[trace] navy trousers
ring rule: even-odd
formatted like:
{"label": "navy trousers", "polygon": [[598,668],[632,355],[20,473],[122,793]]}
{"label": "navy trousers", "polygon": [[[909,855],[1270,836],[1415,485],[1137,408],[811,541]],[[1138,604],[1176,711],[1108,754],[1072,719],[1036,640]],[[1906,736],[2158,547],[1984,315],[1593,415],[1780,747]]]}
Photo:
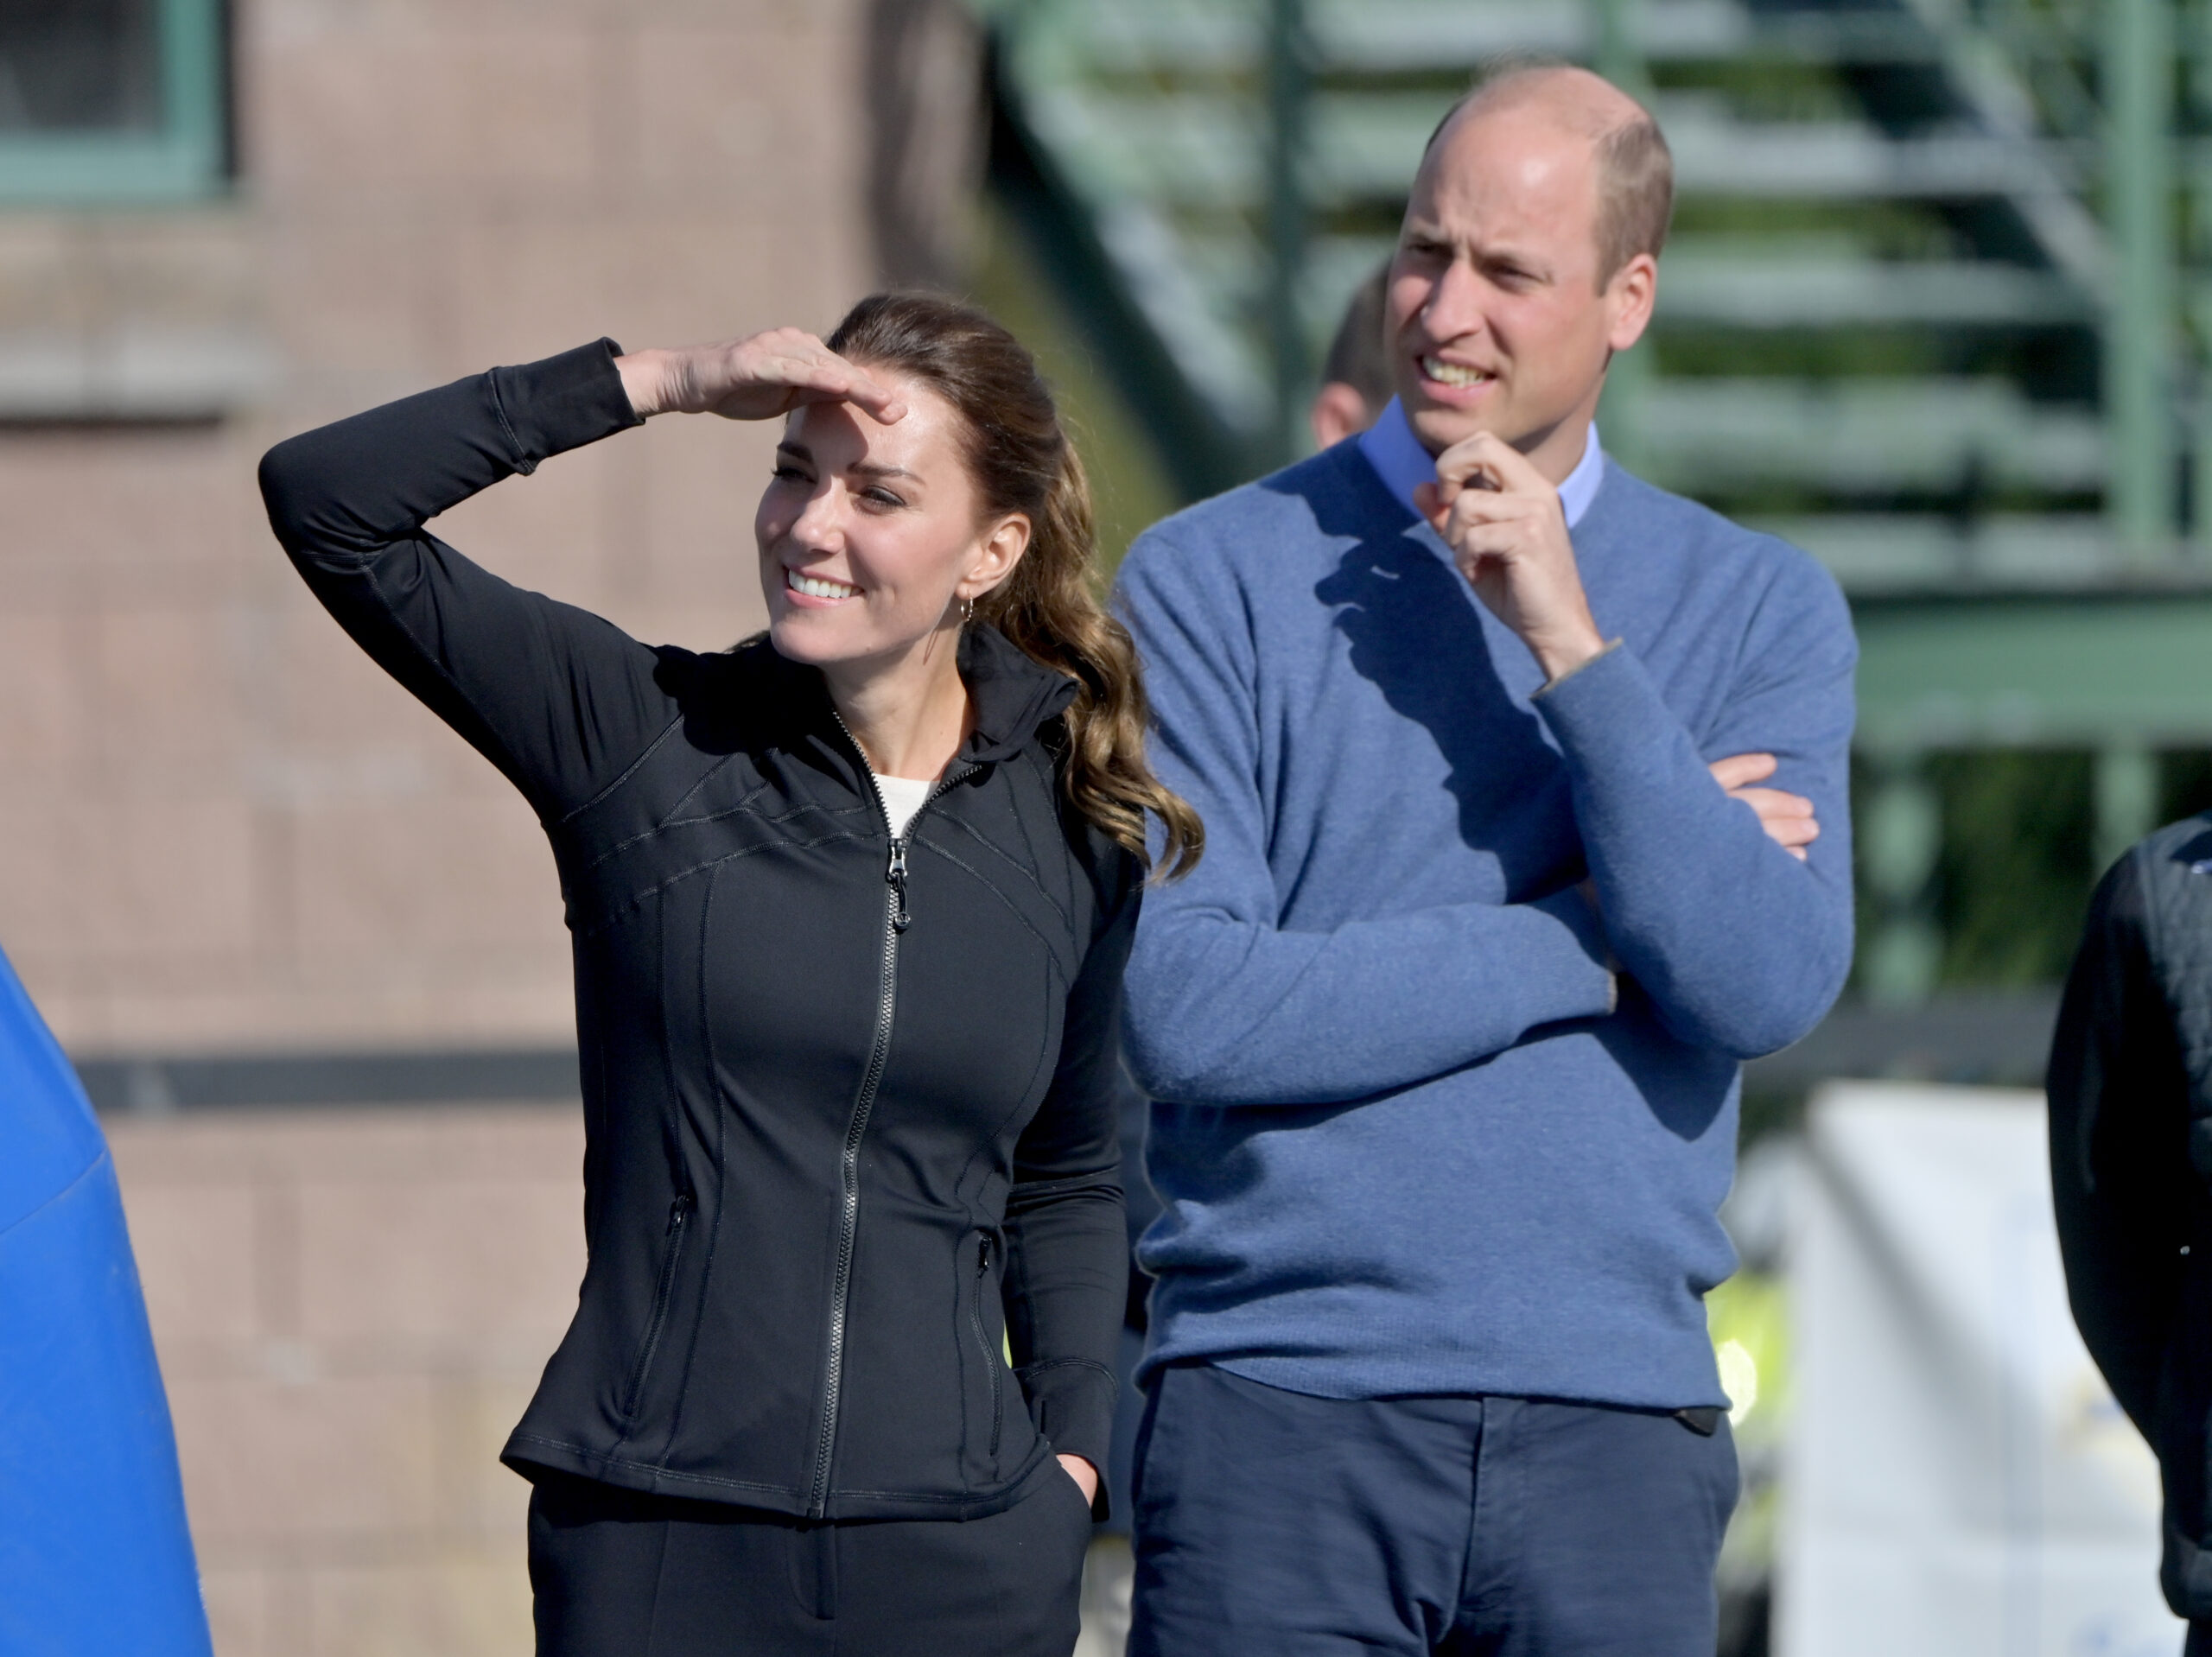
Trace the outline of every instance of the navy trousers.
{"label": "navy trousers", "polygon": [[1713,1567],[1738,1491],[1737,1463],[1725,1416],[1707,1437],[1671,1414],[1499,1396],[1336,1400],[1272,1388],[1211,1367],[1170,1367],[1154,1376],[1136,1453],[1135,1618],[1129,1657],[1336,1657],[1380,1653],[1429,1657],[1713,1657],[1718,1633]]}

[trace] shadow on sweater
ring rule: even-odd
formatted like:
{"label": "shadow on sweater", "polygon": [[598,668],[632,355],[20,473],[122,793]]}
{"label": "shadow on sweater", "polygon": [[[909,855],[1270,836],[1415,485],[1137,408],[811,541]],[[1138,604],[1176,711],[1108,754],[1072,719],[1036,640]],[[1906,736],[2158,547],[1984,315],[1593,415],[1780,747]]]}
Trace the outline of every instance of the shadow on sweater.
{"label": "shadow on sweater", "polygon": [[[1313,587],[1349,642],[1353,669],[1376,685],[1392,710],[1427,729],[1450,769],[1446,784],[1457,803],[1460,837],[1470,847],[1497,858],[1509,902],[1524,903],[1549,895],[1583,879],[1587,870],[1573,816],[1567,767],[1535,715],[1515,698],[1499,672],[1493,633],[1466,582],[1414,526],[1377,538],[1347,492],[1325,488],[1298,492],[1324,533],[1354,538],[1334,570]],[[1722,1115],[1734,1088],[1738,1067],[1726,1056],[1689,1048],[1668,1032],[1655,1005],[1632,981],[1624,979],[1621,1006],[1612,1017],[1549,1029],[1587,1031],[1634,1082],[1657,1124],[1682,1141],[1700,1140]],[[1300,467],[1275,485],[1301,477]]]}
{"label": "shadow on sweater", "polygon": [[[1427,729],[1450,769],[1446,786],[1457,802],[1460,836],[1468,846],[1498,858],[1509,901],[1527,902],[1580,879],[1586,871],[1573,821],[1566,769],[1535,714],[1516,702],[1501,678],[1478,602],[1459,574],[1410,530],[1387,538],[1357,540],[1314,590],[1349,641],[1353,669],[1376,686],[1393,710]],[[1306,496],[1319,528],[1334,536],[1358,534],[1360,520],[1337,491]]]}

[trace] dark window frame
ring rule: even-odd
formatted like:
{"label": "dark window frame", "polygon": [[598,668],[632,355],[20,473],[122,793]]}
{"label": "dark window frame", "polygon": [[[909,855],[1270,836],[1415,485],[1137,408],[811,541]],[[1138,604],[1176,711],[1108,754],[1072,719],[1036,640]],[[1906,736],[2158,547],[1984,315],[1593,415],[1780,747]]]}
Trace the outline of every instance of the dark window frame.
{"label": "dark window frame", "polygon": [[228,183],[226,23],[224,0],[156,0],[162,122],[149,130],[0,133],[0,206],[58,206],[147,204],[198,200],[221,194]]}

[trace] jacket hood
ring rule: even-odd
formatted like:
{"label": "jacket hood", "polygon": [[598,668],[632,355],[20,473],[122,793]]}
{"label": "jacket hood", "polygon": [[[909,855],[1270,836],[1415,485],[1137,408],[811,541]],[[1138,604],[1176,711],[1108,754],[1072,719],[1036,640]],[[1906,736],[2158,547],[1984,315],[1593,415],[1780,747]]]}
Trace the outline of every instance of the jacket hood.
{"label": "jacket hood", "polygon": [[975,708],[975,727],[963,756],[972,761],[998,761],[1010,757],[1033,738],[1042,723],[1065,711],[1076,697],[1077,681],[1033,659],[991,625],[976,623],[963,631],[958,651],[958,665]]}
{"label": "jacket hood", "polygon": [[[957,648],[957,663],[974,708],[974,727],[958,758],[971,763],[997,763],[1010,759],[1036,737],[1039,727],[1065,710],[1075,700],[1076,680],[1035,661],[993,626],[977,622],[963,629]],[[752,641],[801,699],[795,708],[805,730],[825,737],[842,751],[843,743],[830,734],[836,729],[826,682],[818,669],[782,657],[765,632]]]}

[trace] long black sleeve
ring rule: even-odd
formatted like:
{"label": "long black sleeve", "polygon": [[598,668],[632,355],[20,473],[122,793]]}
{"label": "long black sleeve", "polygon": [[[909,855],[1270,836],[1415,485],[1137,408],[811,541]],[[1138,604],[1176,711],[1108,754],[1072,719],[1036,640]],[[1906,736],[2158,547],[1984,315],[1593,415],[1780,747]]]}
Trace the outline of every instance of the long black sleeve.
{"label": "long black sleeve", "polygon": [[531,472],[541,460],[640,423],[620,384],[613,341],[603,340],[531,365],[496,369],[313,430],[276,446],[262,460],[259,480],[276,536],[330,614],[370,655],[495,764],[550,822],[589,797],[632,759],[673,716],[669,700],[653,684],[658,656],[601,618],[502,581],[424,530],[425,522],[507,476]]}
{"label": "long black sleeve", "polygon": [[2178,1042],[2146,948],[2145,887],[2139,847],[2109,871],[2093,898],[2084,937],[2070,973],[2054,1039],[2047,1081],[2054,1203],[2071,1308],[2085,1343],[2123,1409],[2152,1438],[2159,1374],[2179,1311],[2193,1196],[2188,1151],[2188,1089]]}
{"label": "long black sleeve", "polygon": [[1136,925],[1142,887],[1126,866],[1123,891],[1089,952],[1068,1000],[1060,1057],[1048,1095],[1015,1147],[1014,1181],[1007,1205],[1008,1338],[1014,1362],[1039,1426],[1058,1452],[1082,1456],[1102,1473],[1093,1511],[1105,1516],[1105,1482],[1117,1385],[1113,1369],[1126,1298],[1128,1258],[1119,1139],[1122,1085],[1120,1052],[1121,981]]}

